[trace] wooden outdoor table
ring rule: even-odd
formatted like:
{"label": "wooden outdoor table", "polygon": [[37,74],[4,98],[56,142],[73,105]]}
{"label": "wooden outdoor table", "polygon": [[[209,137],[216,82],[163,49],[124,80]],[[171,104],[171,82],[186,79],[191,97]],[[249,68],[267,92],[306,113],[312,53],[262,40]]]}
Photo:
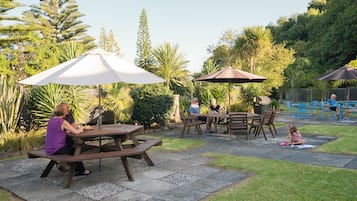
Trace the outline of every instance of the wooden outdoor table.
{"label": "wooden outdoor table", "polygon": [[[29,158],[47,158],[51,160],[40,177],[47,177],[54,165],[58,162],[64,162],[69,164],[70,168],[64,183],[65,188],[69,187],[72,181],[74,174],[76,162],[87,160],[120,157],[126,173],[129,180],[132,181],[134,180],[133,176],[129,168],[127,157],[144,158],[149,166],[153,166],[154,164],[146,152],[149,149],[153,146],[158,146],[162,144],[162,141],[157,139],[138,139],[136,135],[142,134],[144,130],[144,127],[139,125],[127,125],[124,124],[120,125],[111,125],[93,126],[93,129],[85,131],[79,134],[69,134],[67,135],[73,138],[75,151],[74,155],[47,155],[44,150],[30,151],[28,153]],[[86,144],[86,142],[92,142],[94,141],[99,141],[99,147],[97,144],[91,143]],[[126,143],[122,143],[127,140],[132,141],[132,144]],[[103,146],[101,143],[104,138],[106,143]]]}
{"label": "wooden outdoor table", "polygon": [[[99,149],[101,149],[101,143],[103,138],[108,139],[112,138],[114,141],[117,150],[123,150],[122,142],[126,141],[127,138],[132,141],[134,146],[139,146],[139,141],[135,136],[144,132],[144,127],[141,125],[113,124],[109,125],[93,126],[93,130],[88,130],[81,133],[77,135],[73,134],[67,134],[74,139],[75,145],[75,155],[81,154],[82,145],[84,145],[86,141],[98,140],[100,145]],[[145,151],[142,155],[149,166],[155,165]]]}

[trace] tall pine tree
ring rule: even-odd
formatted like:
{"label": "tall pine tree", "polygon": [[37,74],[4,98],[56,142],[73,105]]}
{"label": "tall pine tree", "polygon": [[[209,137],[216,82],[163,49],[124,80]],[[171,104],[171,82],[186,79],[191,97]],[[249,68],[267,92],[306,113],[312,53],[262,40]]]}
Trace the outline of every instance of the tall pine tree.
{"label": "tall pine tree", "polygon": [[143,9],[141,13],[138,32],[137,41],[137,52],[136,65],[150,72],[154,72],[155,71],[154,67],[155,59],[152,53],[151,46],[151,42],[148,27],[147,15],[145,9]]}
{"label": "tall pine tree", "polygon": [[23,17],[16,16],[12,16],[8,15],[8,12],[18,7],[22,6],[18,1],[14,0],[1,0],[0,5],[0,72],[5,75],[12,76],[17,79],[21,79],[25,76],[25,72],[28,65],[29,57],[30,57],[29,50],[29,45],[35,36],[33,31],[39,28],[38,27],[29,25]]}
{"label": "tall pine tree", "polygon": [[120,49],[119,45],[114,36],[113,32],[110,30],[108,34],[107,34],[105,29],[103,28],[102,27],[99,39],[98,47],[99,47],[108,52],[112,52],[118,55],[120,55]]}
{"label": "tall pine tree", "polygon": [[89,26],[84,24],[80,19],[84,15],[79,12],[78,5],[75,0],[42,0],[39,6],[33,6],[33,9],[31,11],[36,21],[41,27],[41,33],[44,38],[51,41],[52,43],[59,44],[65,41],[74,41],[79,42],[84,44],[86,49],[89,49],[95,46],[94,38],[86,34],[87,30]]}

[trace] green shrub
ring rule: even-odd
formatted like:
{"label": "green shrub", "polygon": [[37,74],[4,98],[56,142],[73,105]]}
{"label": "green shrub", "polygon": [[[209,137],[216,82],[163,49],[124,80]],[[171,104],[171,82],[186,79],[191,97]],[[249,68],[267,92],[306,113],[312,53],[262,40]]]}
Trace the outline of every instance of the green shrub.
{"label": "green shrub", "polygon": [[33,129],[28,132],[25,132],[21,131],[17,133],[13,132],[9,132],[3,133],[3,134],[0,138],[0,151],[11,152],[23,151],[27,151],[35,148],[39,148],[44,146],[45,136],[45,129],[41,129],[37,130]]}
{"label": "green shrub", "polygon": [[180,111],[184,113],[187,113],[189,109],[189,107],[191,103],[191,101],[189,97],[186,97],[180,96],[179,107]]}
{"label": "green shrub", "polygon": [[231,105],[230,110],[232,112],[247,112],[248,110],[248,105],[246,103],[242,102],[238,103],[236,103]]}
{"label": "green shrub", "polygon": [[105,108],[106,109],[113,112],[114,114],[114,123],[117,123],[118,119],[121,123],[125,123],[130,122],[132,114],[134,102],[130,94],[131,89],[128,85],[124,85],[120,83],[115,83],[113,84],[105,85],[105,88],[107,93],[105,97],[103,99],[103,104]]}
{"label": "green shrub", "polygon": [[160,125],[164,125],[169,114],[169,112],[173,105],[173,96],[171,92],[167,91],[165,87],[161,84],[157,84],[153,85],[144,85],[143,87],[137,88],[131,91],[131,95],[134,100],[134,104],[133,113],[132,119],[142,124],[147,128],[152,124],[156,123]]}
{"label": "green shrub", "polygon": [[93,104],[95,96],[89,96],[87,88],[75,86],[69,86],[54,84],[49,84],[44,86],[38,87],[34,87],[31,92],[30,96],[25,109],[29,109],[35,117],[35,122],[41,126],[46,126],[49,119],[52,115],[55,107],[62,102],[67,102],[70,106],[76,121],[80,123],[84,123],[88,120],[91,104]]}
{"label": "green shrub", "polygon": [[272,99],[271,101],[273,102],[271,104],[273,109],[274,108],[277,110],[281,109],[280,108],[279,100],[278,102],[276,99]]}

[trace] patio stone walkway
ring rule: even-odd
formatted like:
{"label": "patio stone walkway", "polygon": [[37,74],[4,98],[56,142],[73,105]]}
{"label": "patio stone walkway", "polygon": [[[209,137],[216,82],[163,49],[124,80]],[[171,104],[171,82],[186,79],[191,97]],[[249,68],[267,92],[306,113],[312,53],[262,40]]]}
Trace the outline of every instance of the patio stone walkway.
{"label": "patio stone walkway", "polygon": [[[129,159],[129,163],[134,174],[135,182],[128,181],[121,163],[119,159],[106,159],[102,161],[102,171],[98,171],[98,160],[85,162],[86,167],[94,171],[92,175],[85,177],[75,177],[70,189],[63,189],[63,173],[54,169],[47,178],[39,178],[41,172],[49,160],[43,159],[17,159],[0,162],[0,185],[27,200],[36,200],[40,201],[49,200],[94,200],[115,201],[119,200],[158,201],[191,201],[203,199],[214,192],[241,181],[248,177],[245,173],[235,171],[223,170],[216,168],[205,166],[209,159],[202,157],[202,153],[211,152],[226,153],[240,155],[291,161],[302,163],[331,166],[335,167],[357,169],[357,157],[352,155],[341,155],[312,152],[308,149],[301,149],[285,147],[281,147],[277,144],[284,138],[287,131],[285,127],[277,130],[281,134],[273,139],[268,133],[268,141],[264,140],[262,136],[254,137],[248,141],[243,137],[236,139],[230,139],[228,135],[210,134],[204,134],[200,139],[207,141],[207,145],[191,150],[177,153],[157,151],[149,153],[155,164],[155,167],[148,167],[143,160]],[[331,137],[303,134],[308,144],[318,146],[335,139]],[[170,130],[160,133],[169,136],[178,136],[181,130]],[[184,137],[197,139],[197,135],[189,134]]]}

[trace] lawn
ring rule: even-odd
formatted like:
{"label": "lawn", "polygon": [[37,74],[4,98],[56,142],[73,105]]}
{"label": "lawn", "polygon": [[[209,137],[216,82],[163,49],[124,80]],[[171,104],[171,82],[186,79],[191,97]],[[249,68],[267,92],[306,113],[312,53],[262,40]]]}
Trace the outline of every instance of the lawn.
{"label": "lawn", "polygon": [[353,170],[320,166],[309,165],[290,162],[250,157],[245,157],[213,153],[208,153],[204,156],[215,158],[208,164],[210,165],[225,169],[237,170],[249,173],[250,177],[246,181],[209,196],[206,200],[215,201],[251,200],[258,201],[275,200],[273,201],[300,200],[308,201],[329,200],[357,200],[357,171]]}
{"label": "lawn", "polygon": [[182,138],[168,137],[161,136],[157,135],[145,135],[149,138],[158,138],[162,139],[162,146],[155,147],[152,149],[156,150],[169,151],[176,152],[189,150],[195,148],[197,148],[207,143],[201,140],[195,140]]}
{"label": "lawn", "polygon": [[4,189],[0,188],[0,200],[3,201],[18,201],[23,200],[19,198],[14,195],[8,191]]}
{"label": "lawn", "polygon": [[319,151],[333,153],[356,154],[357,154],[357,148],[356,143],[357,145],[357,126],[347,126],[327,125],[306,125],[299,128],[299,130],[303,133],[308,133],[325,135],[336,136],[339,138],[331,142],[321,146],[314,150]]}

